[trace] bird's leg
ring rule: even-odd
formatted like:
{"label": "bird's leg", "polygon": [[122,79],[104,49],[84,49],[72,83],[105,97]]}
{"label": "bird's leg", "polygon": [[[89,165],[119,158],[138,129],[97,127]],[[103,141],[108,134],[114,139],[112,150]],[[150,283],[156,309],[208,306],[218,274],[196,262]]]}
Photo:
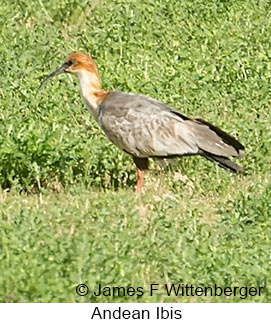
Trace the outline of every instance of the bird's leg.
{"label": "bird's leg", "polygon": [[142,158],[134,157],[133,155],[133,159],[136,165],[137,169],[137,182],[136,191],[139,196],[141,193],[143,184],[144,170],[147,170],[148,168],[148,159],[146,158]]}
{"label": "bird's leg", "polygon": [[144,174],[144,170],[143,170],[139,168],[137,168],[137,180],[136,191],[138,195],[140,195],[142,190],[143,182]]}

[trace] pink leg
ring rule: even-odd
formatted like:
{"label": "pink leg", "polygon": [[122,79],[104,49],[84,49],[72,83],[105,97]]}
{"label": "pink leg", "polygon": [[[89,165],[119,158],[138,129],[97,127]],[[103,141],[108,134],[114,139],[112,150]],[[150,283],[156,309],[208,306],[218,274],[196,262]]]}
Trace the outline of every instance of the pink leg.
{"label": "pink leg", "polygon": [[143,184],[144,170],[142,170],[138,168],[137,169],[137,182],[136,191],[139,196],[141,193]]}

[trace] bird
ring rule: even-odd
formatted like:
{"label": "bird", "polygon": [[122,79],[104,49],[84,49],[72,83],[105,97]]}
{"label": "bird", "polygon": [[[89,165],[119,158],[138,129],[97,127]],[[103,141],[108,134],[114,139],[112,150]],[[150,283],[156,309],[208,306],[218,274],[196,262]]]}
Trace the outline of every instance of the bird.
{"label": "bird", "polygon": [[136,191],[139,195],[142,191],[144,172],[149,168],[149,158],[167,160],[188,156],[199,155],[235,173],[244,173],[244,168],[233,162],[230,157],[240,158],[245,156],[243,145],[231,135],[201,118],[190,118],[170,106],[153,98],[140,94],[115,91],[107,91],[102,89],[100,76],[95,62],[88,54],[76,52],[69,55],[61,66],[44,79],[38,89],[37,93],[49,79],[62,73],[69,73],[74,75],[78,78],[80,91],[84,103],[109,140],[124,152],[131,156],[136,166],[137,176]]}

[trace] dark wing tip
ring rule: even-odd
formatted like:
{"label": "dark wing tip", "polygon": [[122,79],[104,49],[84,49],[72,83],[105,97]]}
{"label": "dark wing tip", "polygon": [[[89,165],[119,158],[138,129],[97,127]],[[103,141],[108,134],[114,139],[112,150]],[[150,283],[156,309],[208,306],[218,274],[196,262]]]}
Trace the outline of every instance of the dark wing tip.
{"label": "dark wing tip", "polygon": [[208,122],[200,118],[196,118],[195,121],[200,123],[206,125],[212,130],[227,144],[233,147],[236,151],[238,155],[234,157],[242,158],[245,157],[245,151],[244,153],[245,148],[240,142],[231,135],[220,129],[219,127],[215,126]]}

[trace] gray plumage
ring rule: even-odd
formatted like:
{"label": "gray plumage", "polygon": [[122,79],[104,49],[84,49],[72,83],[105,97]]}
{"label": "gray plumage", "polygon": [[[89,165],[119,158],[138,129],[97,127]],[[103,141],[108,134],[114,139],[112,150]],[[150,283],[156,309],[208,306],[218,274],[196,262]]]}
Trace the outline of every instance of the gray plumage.
{"label": "gray plumage", "polygon": [[231,136],[220,129],[201,119],[191,119],[159,101],[141,95],[119,92],[109,92],[104,100],[99,107],[98,121],[106,135],[115,145],[132,156],[138,168],[143,169],[148,169],[148,158],[171,158],[180,157],[186,155],[200,155],[212,161],[216,162],[222,167],[227,168],[235,172],[242,172],[243,168],[231,161],[229,157],[244,157],[244,146]]}
{"label": "gray plumage", "polygon": [[84,102],[96,121],[98,121],[107,136],[114,144],[127,153],[132,156],[137,167],[137,181],[136,190],[139,195],[143,185],[144,170],[148,168],[148,158],[163,159],[171,159],[187,155],[200,155],[234,172],[242,172],[243,168],[231,161],[228,157],[244,157],[244,147],[234,138],[220,129],[201,119],[192,119],[185,116],[168,106],[158,101],[145,96],[120,92],[107,92],[102,89],[99,75],[96,64],[93,59],[86,54],[78,52],[69,55],[63,65],[46,77],[41,84],[39,89],[51,78],[62,73],[70,73],[76,75],[79,81],[81,94]]}

